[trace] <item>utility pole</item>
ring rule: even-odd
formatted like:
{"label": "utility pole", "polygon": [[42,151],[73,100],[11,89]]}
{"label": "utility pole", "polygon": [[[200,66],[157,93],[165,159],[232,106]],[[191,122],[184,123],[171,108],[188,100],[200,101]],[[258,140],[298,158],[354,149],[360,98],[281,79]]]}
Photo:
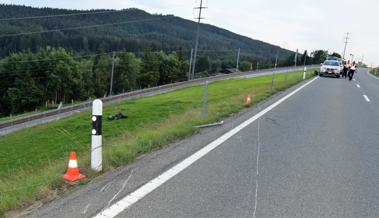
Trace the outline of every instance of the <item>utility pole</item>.
{"label": "utility pole", "polygon": [[307,54],[305,54],[304,61],[304,67],[303,76],[303,80],[307,79],[306,78],[307,70],[306,64],[307,58]]}
{"label": "utility pole", "polygon": [[[297,63],[298,55],[298,49],[296,49],[296,52],[294,60],[295,65],[294,66],[296,72]],[[296,80],[296,74],[293,74],[293,78],[294,76]]]}
{"label": "utility pole", "polygon": [[236,67],[236,71],[238,71],[239,67],[240,51],[240,47],[238,50],[237,56]]}
{"label": "utility pole", "polygon": [[274,68],[272,75],[271,91],[271,93],[273,93],[274,87],[275,74],[276,72],[278,62],[279,50],[278,50],[276,54],[276,56]]}
{"label": "utility pole", "polygon": [[307,56],[307,54],[305,54],[304,61],[304,66],[306,66]]}
{"label": "utility pole", "polygon": [[199,15],[194,19],[197,19],[197,29],[196,38],[194,54],[193,59],[192,73],[192,77],[195,78],[195,71],[197,56],[199,40],[200,28],[200,21],[205,18],[200,17],[202,16],[202,10],[207,8],[205,7],[203,7],[203,0],[200,0],[200,6],[196,8],[193,8],[199,10]]}
{"label": "utility pole", "polygon": [[278,49],[276,56],[274,68],[275,70],[277,68],[279,55],[279,51]]}
{"label": "utility pole", "polygon": [[349,38],[350,40],[349,35],[352,33],[347,32],[346,35],[345,40],[345,44],[343,54],[343,59],[345,59],[346,49],[347,49],[347,45],[349,42]]}
{"label": "utility pole", "polygon": [[192,69],[193,55],[193,48],[191,48],[190,58],[189,67],[188,76],[188,80],[191,80]]}
{"label": "utility pole", "polygon": [[110,89],[109,93],[110,97],[112,95],[113,81],[114,74],[115,58],[115,52],[113,52],[112,63],[111,77],[110,82]]}

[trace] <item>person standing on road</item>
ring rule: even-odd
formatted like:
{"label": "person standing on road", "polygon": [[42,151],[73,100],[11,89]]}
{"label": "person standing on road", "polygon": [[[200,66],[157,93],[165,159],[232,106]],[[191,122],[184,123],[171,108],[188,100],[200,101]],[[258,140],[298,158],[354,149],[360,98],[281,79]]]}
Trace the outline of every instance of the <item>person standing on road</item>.
{"label": "person standing on road", "polygon": [[350,81],[351,81],[353,77],[356,70],[356,64],[357,63],[353,62],[349,70],[348,76]]}
{"label": "person standing on road", "polygon": [[346,60],[344,61],[343,62],[343,67],[342,78],[347,78],[347,76],[349,69],[349,64]]}

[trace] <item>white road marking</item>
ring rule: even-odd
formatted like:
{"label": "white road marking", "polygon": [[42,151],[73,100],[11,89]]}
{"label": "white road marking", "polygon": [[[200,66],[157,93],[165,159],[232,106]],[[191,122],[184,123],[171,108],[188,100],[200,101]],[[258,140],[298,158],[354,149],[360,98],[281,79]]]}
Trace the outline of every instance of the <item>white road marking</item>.
{"label": "white road marking", "polygon": [[204,156],[216,148],[246,127],[267,113],[310,84],[319,78],[318,76],[310,81],[296,89],[290,93],[269,106],[255,115],[234,128],[215,140],[173,167],[154,179],[147,183],[128,195],[109,207],[105,209],[96,215],[95,218],[111,218],[115,217],[120,213],[131,206],[162,185],[173,177],[181,172],[190,166]]}
{"label": "white road marking", "polygon": [[363,95],[363,96],[367,102],[370,102],[370,100],[367,95]]}
{"label": "white road marking", "polygon": [[361,88],[362,87],[358,84],[356,84],[357,88]]}

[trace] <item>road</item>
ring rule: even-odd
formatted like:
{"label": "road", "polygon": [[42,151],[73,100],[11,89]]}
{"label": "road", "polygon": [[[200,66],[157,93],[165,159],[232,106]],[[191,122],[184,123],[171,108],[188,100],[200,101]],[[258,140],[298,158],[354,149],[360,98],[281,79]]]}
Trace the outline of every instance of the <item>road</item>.
{"label": "road", "polygon": [[[195,80],[176,83],[164,85],[162,86],[144,89],[107,97],[102,99],[105,104],[115,103],[126,100],[155,95],[190,86],[202,84],[207,80],[211,82],[212,81],[224,80],[236,78],[249,78],[267,75],[271,75],[274,71],[276,74],[291,71],[299,71],[303,69],[303,67],[284,67],[286,68],[269,69],[265,69],[258,71],[239,72],[231,74],[222,74],[210,77],[197,79]],[[63,108],[39,113],[6,121],[0,121],[0,136],[25,128],[33,126],[58,120],[83,111],[88,111],[91,107],[91,102],[84,102],[76,105],[64,107]],[[313,68],[316,66],[312,65],[307,68]]]}
{"label": "road", "polygon": [[199,134],[141,158],[132,165],[115,170],[64,197],[33,211],[29,217],[121,217],[147,218],[164,217],[225,217],[294,218],[298,217],[317,218],[336,218],[379,217],[379,81],[366,74],[366,70],[360,69],[355,82],[344,79],[318,78],[300,86],[295,87],[269,100],[226,120],[224,126],[204,130]]}

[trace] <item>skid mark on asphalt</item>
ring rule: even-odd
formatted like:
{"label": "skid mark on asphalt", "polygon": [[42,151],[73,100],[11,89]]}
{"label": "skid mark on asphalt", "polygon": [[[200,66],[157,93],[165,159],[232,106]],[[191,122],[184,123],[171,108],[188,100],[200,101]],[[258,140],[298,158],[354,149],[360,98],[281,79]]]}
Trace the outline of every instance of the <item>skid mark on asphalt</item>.
{"label": "skid mark on asphalt", "polygon": [[106,191],[108,187],[111,187],[109,186],[113,183],[111,182],[108,183],[101,188],[100,191],[101,192],[105,192]]}
{"label": "skid mark on asphalt", "polygon": [[89,208],[91,204],[90,204],[86,205],[86,206],[82,212],[82,214],[86,214],[88,210],[88,208]]}
{"label": "skid mark on asphalt", "polygon": [[119,190],[111,199],[108,203],[106,207],[104,208],[108,208],[114,200],[125,188],[128,182],[132,176],[133,174],[133,169],[130,174],[124,182],[122,186]]}

